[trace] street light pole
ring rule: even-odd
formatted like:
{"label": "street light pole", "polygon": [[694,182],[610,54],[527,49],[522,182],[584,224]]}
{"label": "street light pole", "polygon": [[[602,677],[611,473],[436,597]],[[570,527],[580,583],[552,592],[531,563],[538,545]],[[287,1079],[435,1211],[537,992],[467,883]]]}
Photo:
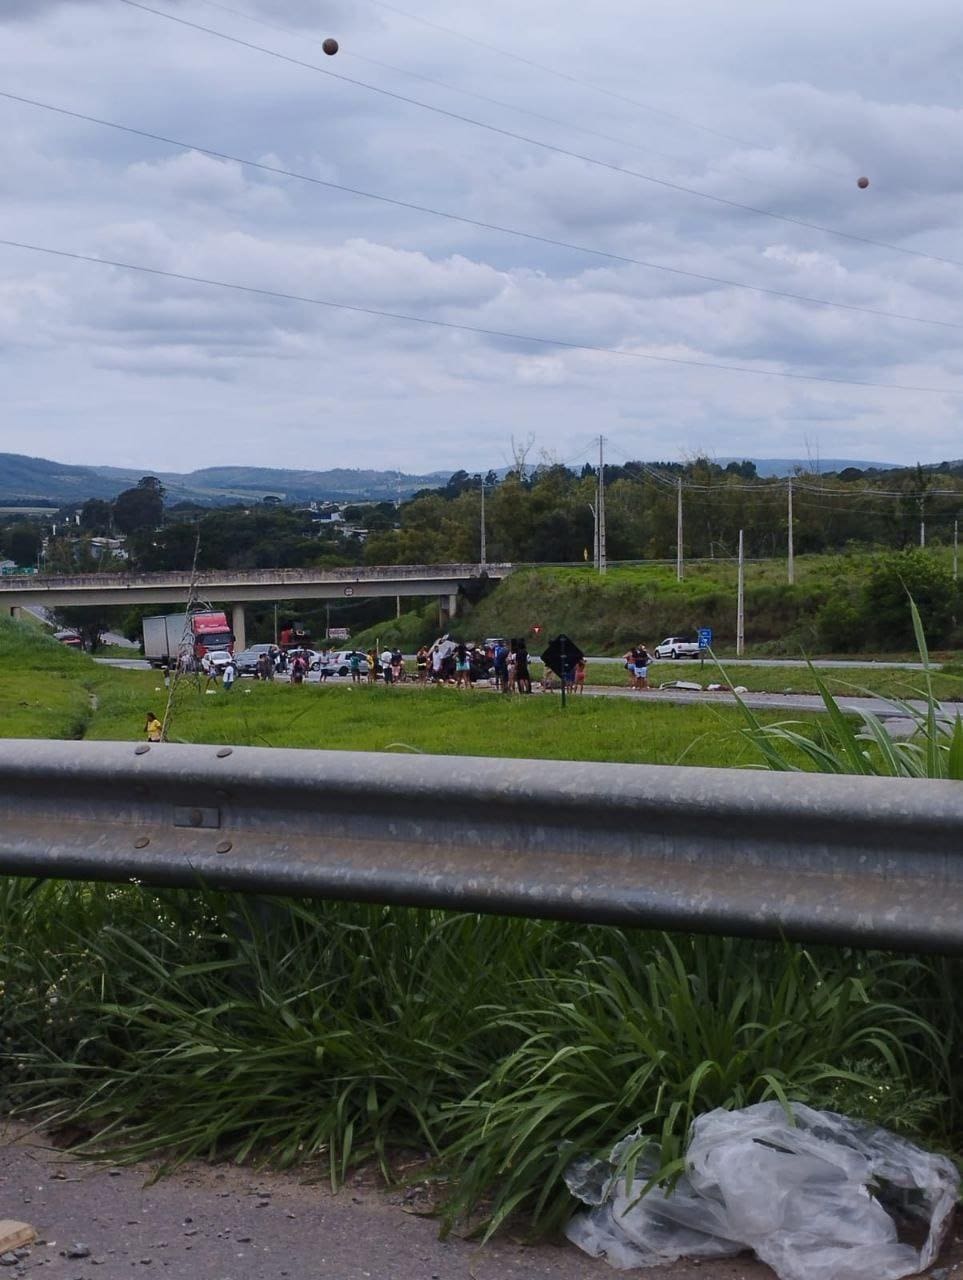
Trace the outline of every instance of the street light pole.
{"label": "street light pole", "polygon": [[487,562],[486,515],[485,508],[485,483],[483,478],[481,485],[481,504],[480,527],[480,564],[484,567]]}
{"label": "street light pole", "polygon": [[604,492],[604,437],[600,434],[599,441],[599,458],[597,530],[598,572],[604,575],[607,566],[606,557],[606,542]]}
{"label": "street light pole", "polygon": [[736,642],[736,657],[742,656],[744,648],[744,532],[740,529],[739,533],[737,603]]}

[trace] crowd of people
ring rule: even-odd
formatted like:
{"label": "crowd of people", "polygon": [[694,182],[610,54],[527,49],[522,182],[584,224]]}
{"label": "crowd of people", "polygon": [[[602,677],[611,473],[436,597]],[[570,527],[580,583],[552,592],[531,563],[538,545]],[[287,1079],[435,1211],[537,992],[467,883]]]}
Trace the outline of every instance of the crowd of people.
{"label": "crowd of people", "polygon": [[[504,693],[532,694],[531,657],[524,638],[494,638],[483,643],[458,640],[446,633],[429,645],[422,645],[414,657],[414,671],[399,648],[353,650],[345,660],[352,683],[375,683],[380,679],[388,686],[414,681],[424,685],[449,685],[467,690],[482,681]],[[253,675],[256,680],[273,681],[276,676],[287,676],[292,684],[305,684],[311,667],[308,651],[274,646],[259,655]],[[623,655],[631,689],[648,689],[648,670],[654,660],[644,643],[639,643]],[[240,673],[234,658],[221,668],[205,657],[200,661],[200,673],[206,680],[207,690],[219,683],[230,694]],[[587,660],[581,656],[565,674],[566,687],[576,694],[584,692]],[[326,649],[315,666],[323,683],[332,674],[331,654]],[[562,681],[546,668],[538,685],[545,692],[560,687]]]}

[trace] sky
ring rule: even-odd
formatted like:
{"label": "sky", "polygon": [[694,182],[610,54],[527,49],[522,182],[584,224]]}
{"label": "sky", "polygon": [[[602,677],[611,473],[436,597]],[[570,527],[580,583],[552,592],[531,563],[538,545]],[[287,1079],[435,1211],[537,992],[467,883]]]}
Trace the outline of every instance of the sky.
{"label": "sky", "polygon": [[[955,1],[783,0],[602,0],[590,8],[573,0],[398,0],[144,0],[167,18],[119,0],[1,0],[0,92],[168,138],[160,142],[0,96],[0,238],[36,248],[0,247],[0,450],[68,461],[174,471],[222,465],[484,471],[526,457],[578,464],[596,456],[601,433],[609,458],[835,457],[907,463],[963,458],[963,248],[960,244],[963,33]],[[319,43],[332,35],[342,47],[328,58]]]}

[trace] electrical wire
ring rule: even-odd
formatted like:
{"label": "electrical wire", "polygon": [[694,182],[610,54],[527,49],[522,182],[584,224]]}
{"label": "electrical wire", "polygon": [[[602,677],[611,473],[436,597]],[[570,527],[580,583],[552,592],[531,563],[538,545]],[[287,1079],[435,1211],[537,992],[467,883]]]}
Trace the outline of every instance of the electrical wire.
{"label": "electrical wire", "polygon": [[880,390],[954,396],[963,396],[963,388],[942,388],[847,379],[783,370],[761,370],[745,366],[647,353],[497,329],[296,294],[184,273],[0,237],[0,245],[64,259],[111,267],[177,281],[224,289],[249,295],[294,302],[431,327],[568,350],[615,356],[619,358],[808,382]]}
{"label": "electrical wire", "polygon": [[294,180],[481,229],[629,265],[638,266],[705,283],[734,288],[791,301],[871,315],[875,317],[951,329],[963,330],[963,322],[934,319],[811,296],[687,270],[501,225],[335,182],[184,140],[177,139],[0,89],[0,98],[108,129],[237,164],[258,171]]}
{"label": "electrical wire", "polygon": [[730,209],[738,210],[888,251],[962,268],[963,261],[947,258],[868,237],[734,200],[616,164],[492,124],[371,84],[189,20],[151,7],[138,0],[117,0],[121,4],[213,36],[242,47],[374,93],[510,139],[670,190],[708,201]]}
{"label": "electrical wire", "polygon": [[[671,162],[689,165],[697,163],[708,170],[726,176],[726,171],[700,161],[612,135],[472,90],[435,77],[358,53],[353,48],[349,50],[342,47],[339,56],[384,70],[394,72],[433,86],[554,125],[626,147],[644,154],[656,155]],[[217,0],[199,0],[203,4],[268,29],[284,33],[300,40],[305,39],[314,44],[322,44],[319,39],[308,36],[294,28],[265,20],[245,11],[221,3]]]}
{"label": "electrical wire", "polygon": [[[572,74],[504,48],[486,42],[454,29],[412,13],[384,0],[367,0],[370,4],[493,53],[502,58],[508,58],[528,67],[539,70],[569,83],[580,85],[615,100],[625,103],[643,111],[714,137],[756,150],[770,151],[774,149],[770,144],[744,138],[641,101],[590,80]],[[815,169],[838,176],[841,172],[801,157],[801,162]]]}

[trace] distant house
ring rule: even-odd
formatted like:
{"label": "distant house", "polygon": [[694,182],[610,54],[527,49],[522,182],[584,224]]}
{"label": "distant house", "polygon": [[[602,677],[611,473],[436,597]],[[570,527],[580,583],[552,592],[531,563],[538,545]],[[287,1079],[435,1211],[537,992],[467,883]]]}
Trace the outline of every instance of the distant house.
{"label": "distant house", "polygon": [[13,560],[7,559],[0,559],[0,573],[6,573],[14,570],[17,566]]}
{"label": "distant house", "polygon": [[90,539],[90,546],[92,554],[100,559],[107,555],[112,556],[118,559],[125,560],[129,558],[125,545],[126,537],[112,537],[97,536]]}

